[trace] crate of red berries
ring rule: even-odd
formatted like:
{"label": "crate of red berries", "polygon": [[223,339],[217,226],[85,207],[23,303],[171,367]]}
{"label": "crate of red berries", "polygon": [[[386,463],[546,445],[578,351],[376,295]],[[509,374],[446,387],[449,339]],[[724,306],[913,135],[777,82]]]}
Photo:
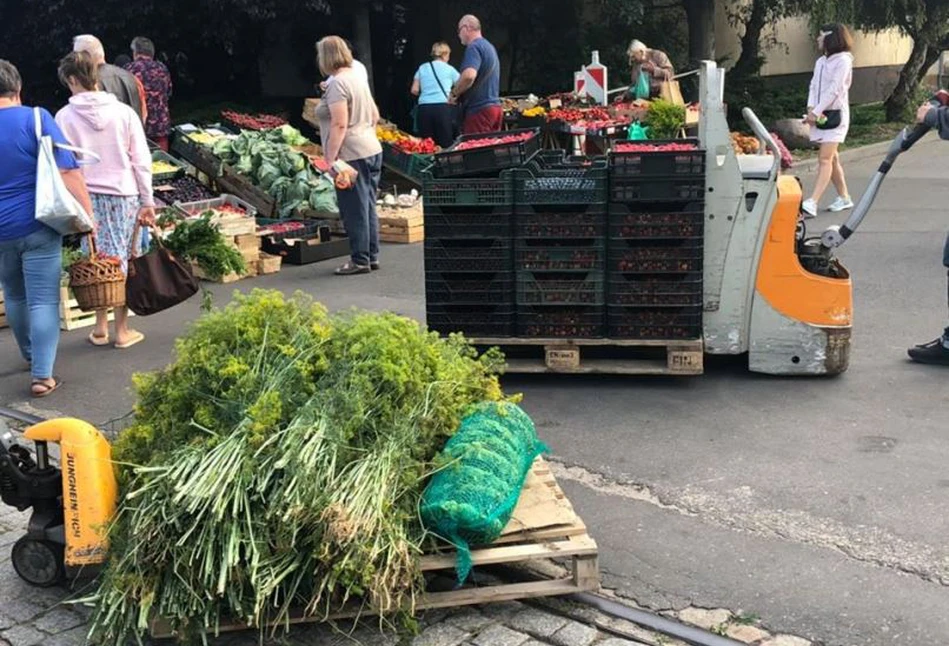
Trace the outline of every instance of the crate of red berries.
{"label": "crate of red berries", "polygon": [[605,336],[605,308],[600,306],[585,307],[581,306],[525,306],[519,305],[516,310],[517,337],[574,339],[579,338],[600,338]]}
{"label": "crate of red berries", "polygon": [[706,152],[699,147],[698,139],[679,139],[677,140],[631,141],[618,141],[614,143],[609,155],[610,178],[637,177],[647,176],[652,177],[704,177],[706,160]]}
{"label": "crate of red berries", "polygon": [[534,239],[528,238],[515,240],[515,269],[526,271],[574,271],[583,272],[595,270],[603,271],[605,267],[606,240],[593,238],[583,239]]}
{"label": "crate of red berries", "polygon": [[608,305],[630,307],[701,307],[703,300],[703,281],[701,272],[695,272],[679,274],[649,274],[610,272],[607,288]]}
{"label": "crate of red berries", "polygon": [[514,272],[491,272],[473,273],[465,272],[461,273],[426,271],[426,300],[430,303],[452,304],[513,303]]}
{"label": "crate of red berries", "polygon": [[512,304],[497,304],[493,305],[443,304],[428,302],[426,309],[427,325],[430,330],[443,334],[461,333],[469,337],[510,337],[515,335],[515,310]]}
{"label": "crate of red berries", "polygon": [[431,139],[416,139],[412,139],[398,144],[391,142],[382,142],[384,165],[397,172],[404,177],[421,182],[422,172],[431,166],[436,143]]}
{"label": "crate of red berries", "polygon": [[693,307],[650,309],[637,308],[609,307],[607,318],[607,333],[610,338],[644,340],[697,339],[702,337],[702,309]]}
{"label": "crate of red berries", "polygon": [[706,184],[704,175],[688,176],[652,177],[648,176],[630,177],[618,177],[614,175],[610,179],[610,201],[618,203],[668,202],[685,203],[699,201],[704,199]]}
{"label": "crate of red berries", "polygon": [[452,177],[470,175],[486,175],[495,174],[503,170],[521,166],[540,150],[540,130],[535,128],[484,134],[462,135],[454,145],[434,155],[434,174],[438,177]]}
{"label": "crate of red berries", "polygon": [[518,305],[582,305],[586,306],[603,305],[605,301],[604,276],[602,271],[575,272],[528,271],[518,271],[517,276],[517,296],[516,301]]}
{"label": "crate of red berries", "polygon": [[424,244],[425,271],[430,272],[477,272],[508,271],[512,270],[512,243],[507,237],[489,238],[431,238],[427,237]]}
{"label": "crate of red berries", "polygon": [[702,271],[704,252],[701,239],[642,240],[630,239],[610,239],[608,250],[608,270],[612,272],[650,274],[678,274]]}
{"label": "crate of red berries", "polygon": [[541,240],[560,239],[605,239],[607,217],[604,205],[554,205],[520,206],[516,207],[514,219],[515,236],[519,239],[537,239]]}
{"label": "crate of red berries", "polygon": [[632,206],[628,204],[611,204],[608,212],[609,236],[614,239],[656,239],[679,238],[702,238],[704,231],[704,206],[702,202],[693,202],[685,205],[671,204],[660,204],[644,206]]}

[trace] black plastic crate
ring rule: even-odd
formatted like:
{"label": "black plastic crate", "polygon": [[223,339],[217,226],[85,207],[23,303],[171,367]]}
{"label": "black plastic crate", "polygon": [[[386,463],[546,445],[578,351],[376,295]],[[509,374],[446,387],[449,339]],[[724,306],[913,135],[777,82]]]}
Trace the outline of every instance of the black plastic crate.
{"label": "black plastic crate", "polygon": [[480,305],[460,305],[438,304],[429,302],[426,309],[428,329],[444,334],[460,332],[469,337],[510,337],[515,335],[515,311],[513,305],[507,304],[490,306]]}
{"label": "black plastic crate", "polygon": [[706,152],[699,148],[699,141],[695,138],[674,140],[631,142],[615,142],[614,146],[621,143],[629,143],[650,146],[660,146],[670,144],[682,144],[695,146],[696,150],[686,151],[652,151],[618,152],[614,149],[609,155],[610,179],[629,177],[642,177],[695,176],[704,177],[706,162]]}
{"label": "black plastic crate", "polygon": [[615,202],[691,202],[704,199],[706,184],[704,176],[692,177],[610,177],[610,201]]}
{"label": "black plastic crate", "polygon": [[532,338],[602,338],[605,334],[605,308],[601,306],[585,307],[556,307],[518,306],[516,317],[518,337]]}
{"label": "black plastic crate", "polygon": [[432,207],[425,204],[424,213],[425,234],[427,238],[443,239],[452,238],[482,238],[512,240],[514,215],[510,208]]}
{"label": "black plastic crate", "polygon": [[609,305],[633,307],[700,307],[703,303],[703,277],[701,271],[676,275],[623,273],[612,272],[608,275],[607,294],[607,301]]}
{"label": "black plastic crate", "polygon": [[458,178],[436,179],[429,170],[421,173],[425,208],[434,207],[505,207],[512,208],[514,203],[513,184],[510,175],[493,178]]}
{"label": "black plastic crate", "polygon": [[514,272],[454,273],[426,271],[426,302],[448,304],[494,304],[514,302]]}
{"label": "black plastic crate", "polygon": [[475,272],[510,271],[513,267],[513,247],[510,238],[428,238],[424,241],[425,266],[427,271],[450,272]]}
{"label": "black plastic crate", "polygon": [[695,238],[704,236],[704,203],[694,202],[683,206],[663,204],[653,205],[646,205],[642,208],[625,204],[610,204],[608,219],[609,225],[609,234],[610,238],[628,239]]}
{"label": "black plastic crate", "polygon": [[594,271],[583,273],[570,272],[518,271],[517,276],[517,296],[516,301],[518,305],[603,305],[605,301],[605,277],[602,271]]}
{"label": "black plastic crate", "polygon": [[522,167],[509,171],[513,178],[516,206],[531,205],[605,204],[608,198],[608,173],[607,160],[603,158],[565,157],[563,151],[541,151],[529,162]]}
{"label": "black plastic crate", "polygon": [[704,252],[701,239],[663,240],[611,239],[608,248],[608,268],[610,272],[647,274],[668,273],[685,273],[702,271]]}
{"label": "black plastic crate", "polygon": [[517,208],[514,218],[514,233],[517,238],[546,240],[553,239],[606,239],[606,210],[600,205],[590,205],[585,209],[581,207],[566,208],[562,207],[529,207],[525,206]]}
{"label": "black plastic crate", "polygon": [[402,150],[390,143],[382,142],[383,154],[383,164],[405,177],[416,181],[420,180],[422,172],[431,166],[433,155],[429,154],[413,153],[409,153]]}
{"label": "black plastic crate", "polygon": [[329,226],[324,222],[313,220],[288,220],[257,218],[257,233],[261,236],[265,236],[275,242],[281,242],[285,240],[309,240],[317,238],[324,242],[329,241],[331,231]]}
{"label": "black plastic crate", "polygon": [[605,240],[596,238],[584,239],[568,239],[564,240],[527,238],[515,240],[514,266],[516,270],[541,271],[582,271],[601,270],[605,269],[606,247]]}
{"label": "black plastic crate", "polygon": [[627,308],[610,306],[608,310],[608,334],[609,338],[628,339],[697,339],[702,337],[702,311],[700,307],[661,309]]}
{"label": "black plastic crate", "polygon": [[[435,155],[433,169],[435,176],[444,178],[471,175],[483,175],[494,174],[506,169],[521,166],[540,150],[540,129],[532,128],[497,133],[462,135],[452,147]],[[501,143],[462,150],[456,150],[458,144],[475,140],[494,139],[519,135],[528,133],[532,135],[526,140],[509,143]]]}

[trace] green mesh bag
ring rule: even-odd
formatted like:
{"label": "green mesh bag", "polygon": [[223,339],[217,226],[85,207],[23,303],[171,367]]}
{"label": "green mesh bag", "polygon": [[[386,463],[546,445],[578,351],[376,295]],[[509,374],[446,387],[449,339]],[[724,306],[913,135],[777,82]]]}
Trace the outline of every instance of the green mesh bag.
{"label": "green mesh bag", "polygon": [[533,460],[547,448],[538,440],[533,422],[519,406],[505,402],[481,404],[463,420],[457,432],[446,444],[441,457],[446,466],[433,476],[423,494],[420,511],[425,528],[456,546],[458,553],[457,570],[459,585],[467,579],[472,568],[470,546],[490,544],[498,538],[510,519]]}

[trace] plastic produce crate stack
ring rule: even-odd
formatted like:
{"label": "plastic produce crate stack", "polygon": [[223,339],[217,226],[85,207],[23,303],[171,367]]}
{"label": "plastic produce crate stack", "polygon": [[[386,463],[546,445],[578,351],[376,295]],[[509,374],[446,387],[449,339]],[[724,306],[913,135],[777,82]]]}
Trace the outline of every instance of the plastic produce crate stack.
{"label": "plastic produce crate stack", "polygon": [[429,328],[443,334],[460,332],[470,337],[511,337],[515,331],[513,252],[512,238],[513,224],[513,188],[510,177],[436,178],[428,171],[423,176],[423,201],[425,228],[425,248],[426,311]]}
{"label": "plastic produce crate stack", "polygon": [[[607,275],[607,333],[610,338],[667,340],[700,338],[702,334],[705,170],[705,151],[699,149],[697,140],[678,140],[673,142],[631,142],[610,153],[610,202],[608,214]],[[642,145],[656,147],[652,149],[640,149]]]}
{"label": "plastic produce crate stack", "polygon": [[607,169],[606,159],[578,160],[564,157],[563,151],[542,151],[523,167],[509,171],[513,181],[515,198],[515,250],[517,335],[521,337],[544,338],[595,338],[605,336]]}

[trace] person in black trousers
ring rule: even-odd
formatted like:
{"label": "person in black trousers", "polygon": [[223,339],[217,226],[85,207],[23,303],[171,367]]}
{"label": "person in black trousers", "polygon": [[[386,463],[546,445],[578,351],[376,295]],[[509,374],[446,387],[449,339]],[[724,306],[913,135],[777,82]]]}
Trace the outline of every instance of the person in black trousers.
{"label": "person in black trousers", "polygon": [[419,137],[432,138],[440,148],[449,148],[456,137],[457,128],[456,107],[448,102],[451,89],[460,76],[459,72],[447,62],[450,58],[451,50],[447,43],[437,42],[432,47],[431,60],[421,65],[416,72],[411,90],[412,94],[418,97],[418,119]]}

